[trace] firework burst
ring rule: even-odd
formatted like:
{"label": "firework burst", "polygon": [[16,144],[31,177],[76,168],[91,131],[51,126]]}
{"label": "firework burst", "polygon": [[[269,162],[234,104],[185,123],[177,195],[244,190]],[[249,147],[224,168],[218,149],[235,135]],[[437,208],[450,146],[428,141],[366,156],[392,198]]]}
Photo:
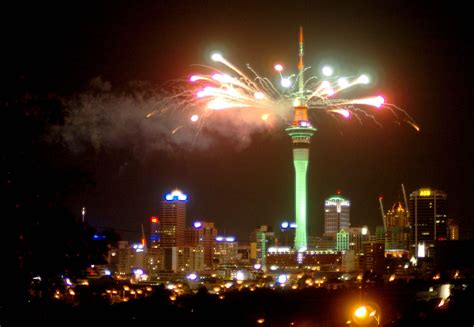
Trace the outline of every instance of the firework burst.
{"label": "firework burst", "polygon": [[[361,123],[368,118],[381,127],[375,116],[376,111],[384,108],[390,110],[398,120],[406,122],[418,131],[419,127],[406,111],[392,104],[386,103],[383,95],[376,95],[360,98],[345,98],[340,95],[346,90],[371,83],[369,76],[364,74],[354,77],[336,77],[332,68],[328,66],[323,67],[321,76],[311,76],[303,81],[303,74],[284,74],[284,67],[280,64],[276,64],[274,68],[278,76],[280,86],[276,85],[268,78],[260,75],[248,65],[245,73],[218,53],[213,53],[211,59],[222,68],[202,66],[209,73],[192,75],[189,79],[190,83],[196,85],[195,94],[193,101],[196,106],[204,110],[204,115],[192,114],[192,121],[198,121],[197,117],[208,116],[214,111],[234,109],[252,110],[262,121],[266,121],[273,116],[278,116],[286,121],[294,107],[303,106],[308,108],[312,112],[323,112],[334,117],[338,116],[347,119],[354,117]],[[310,71],[310,67],[304,69],[304,72]]]}

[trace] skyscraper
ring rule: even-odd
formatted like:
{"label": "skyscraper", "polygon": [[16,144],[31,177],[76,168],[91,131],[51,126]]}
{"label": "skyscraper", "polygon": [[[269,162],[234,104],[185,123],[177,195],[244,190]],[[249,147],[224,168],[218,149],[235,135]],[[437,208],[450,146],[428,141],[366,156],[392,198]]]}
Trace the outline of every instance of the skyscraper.
{"label": "skyscraper", "polygon": [[401,202],[398,202],[393,205],[391,209],[387,211],[384,218],[386,222],[385,241],[385,249],[386,253],[395,256],[399,256],[408,251],[408,239],[409,233],[408,222],[408,218],[406,209],[402,206]]}
{"label": "skyscraper", "polygon": [[159,228],[159,241],[160,247],[168,248],[175,247],[180,247],[184,246],[184,239],[186,215],[186,205],[188,197],[179,190],[174,190],[173,192],[166,194],[164,200],[160,201],[159,215],[160,219]]}
{"label": "skyscraper", "polygon": [[421,254],[416,253],[417,257],[426,255],[431,257],[430,251],[434,246],[436,240],[446,240],[448,235],[447,222],[447,195],[445,192],[428,188],[424,188],[415,191],[410,194],[409,202],[410,220],[410,241],[412,250],[419,249]]}
{"label": "skyscraper", "polygon": [[324,211],[325,209],[325,227],[324,236],[335,238],[337,233],[342,229],[348,232],[350,224],[350,201],[340,196],[338,191],[338,195],[328,198],[325,202]]}
{"label": "skyscraper", "polygon": [[217,236],[217,230],[213,222],[195,221],[191,228],[186,229],[186,242],[185,242],[187,246],[200,247],[203,249],[204,257],[204,266],[207,268],[213,268],[213,257],[215,244],[215,240]]}

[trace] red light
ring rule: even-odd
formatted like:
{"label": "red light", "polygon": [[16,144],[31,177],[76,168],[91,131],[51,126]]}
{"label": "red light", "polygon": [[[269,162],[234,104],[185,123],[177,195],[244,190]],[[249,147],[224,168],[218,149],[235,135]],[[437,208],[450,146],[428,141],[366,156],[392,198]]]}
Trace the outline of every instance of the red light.
{"label": "red light", "polygon": [[150,218],[150,221],[153,223],[158,223],[159,221],[158,217],[153,216],[153,217]]}

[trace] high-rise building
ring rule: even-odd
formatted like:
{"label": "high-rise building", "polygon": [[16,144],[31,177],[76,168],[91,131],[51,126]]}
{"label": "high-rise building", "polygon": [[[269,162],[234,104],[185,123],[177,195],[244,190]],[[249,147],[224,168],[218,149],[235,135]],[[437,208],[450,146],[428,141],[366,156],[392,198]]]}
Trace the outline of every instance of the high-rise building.
{"label": "high-rise building", "polygon": [[261,225],[252,233],[251,238],[251,255],[256,262],[257,263],[261,264],[263,270],[266,270],[266,259],[268,248],[274,245],[275,235],[267,225]]}
{"label": "high-rise building", "polygon": [[238,258],[238,243],[234,236],[217,236],[215,240],[216,240],[214,248],[214,261],[218,267],[224,268],[230,265],[236,265]]}
{"label": "high-rise building", "polygon": [[363,252],[363,245],[362,247],[363,242],[368,241],[370,237],[370,233],[368,227],[366,226],[362,226],[364,227],[350,227],[349,230],[349,250],[353,250],[355,254],[360,254],[358,253]]}
{"label": "high-rise building", "polygon": [[[292,247],[294,243],[295,233],[296,227],[296,223],[292,222],[284,221],[280,224],[280,228],[276,240],[276,244],[279,246]],[[307,237],[307,243],[309,243],[309,237]]]}
{"label": "high-rise building", "polygon": [[200,247],[203,249],[204,257],[204,266],[207,268],[213,268],[213,254],[215,242],[217,235],[217,230],[212,222],[199,221],[195,221],[191,228],[186,229],[186,239],[185,243],[189,246]]}
{"label": "high-rise building", "polygon": [[343,252],[345,252],[349,250],[349,238],[350,240],[349,234],[346,230],[342,229],[336,234],[336,251]]}
{"label": "high-rise building", "polygon": [[330,197],[325,202],[324,211],[325,209],[325,229],[324,236],[331,237],[335,238],[337,233],[342,229],[348,231],[350,224],[350,201],[340,196],[338,191],[338,195]]}
{"label": "high-rise building", "polygon": [[413,252],[420,252],[415,253],[416,257],[432,256],[431,250],[434,248],[435,241],[444,240],[448,239],[447,216],[447,195],[445,192],[428,188],[422,188],[411,193],[409,198],[410,226],[410,238],[411,248]]}
{"label": "high-rise building", "polygon": [[160,222],[159,225],[159,245],[164,248],[179,247],[184,246],[186,215],[186,204],[189,197],[178,190],[174,190],[173,192],[166,194],[164,200],[161,201],[159,211]]}
{"label": "high-rise building", "polygon": [[407,210],[402,206],[401,202],[398,202],[393,205],[391,209],[386,212],[385,217],[386,224],[385,239],[385,250],[387,255],[396,256],[402,256],[408,251],[409,247],[408,240],[409,234],[408,219]]}

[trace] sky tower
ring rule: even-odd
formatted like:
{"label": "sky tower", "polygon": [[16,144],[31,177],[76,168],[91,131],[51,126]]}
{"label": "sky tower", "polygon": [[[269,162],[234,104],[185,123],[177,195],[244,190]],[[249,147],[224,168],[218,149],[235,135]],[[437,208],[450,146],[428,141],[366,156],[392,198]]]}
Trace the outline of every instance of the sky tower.
{"label": "sky tower", "polygon": [[293,145],[293,161],[295,169],[295,211],[296,227],[294,247],[297,251],[304,251],[307,247],[307,237],[306,233],[307,209],[306,179],[309,156],[309,149],[310,139],[316,130],[309,121],[308,116],[308,110],[304,88],[303,36],[303,28],[300,26],[299,37],[299,51],[298,74],[298,95],[293,104],[295,113],[292,126],[285,130],[292,139]]}

